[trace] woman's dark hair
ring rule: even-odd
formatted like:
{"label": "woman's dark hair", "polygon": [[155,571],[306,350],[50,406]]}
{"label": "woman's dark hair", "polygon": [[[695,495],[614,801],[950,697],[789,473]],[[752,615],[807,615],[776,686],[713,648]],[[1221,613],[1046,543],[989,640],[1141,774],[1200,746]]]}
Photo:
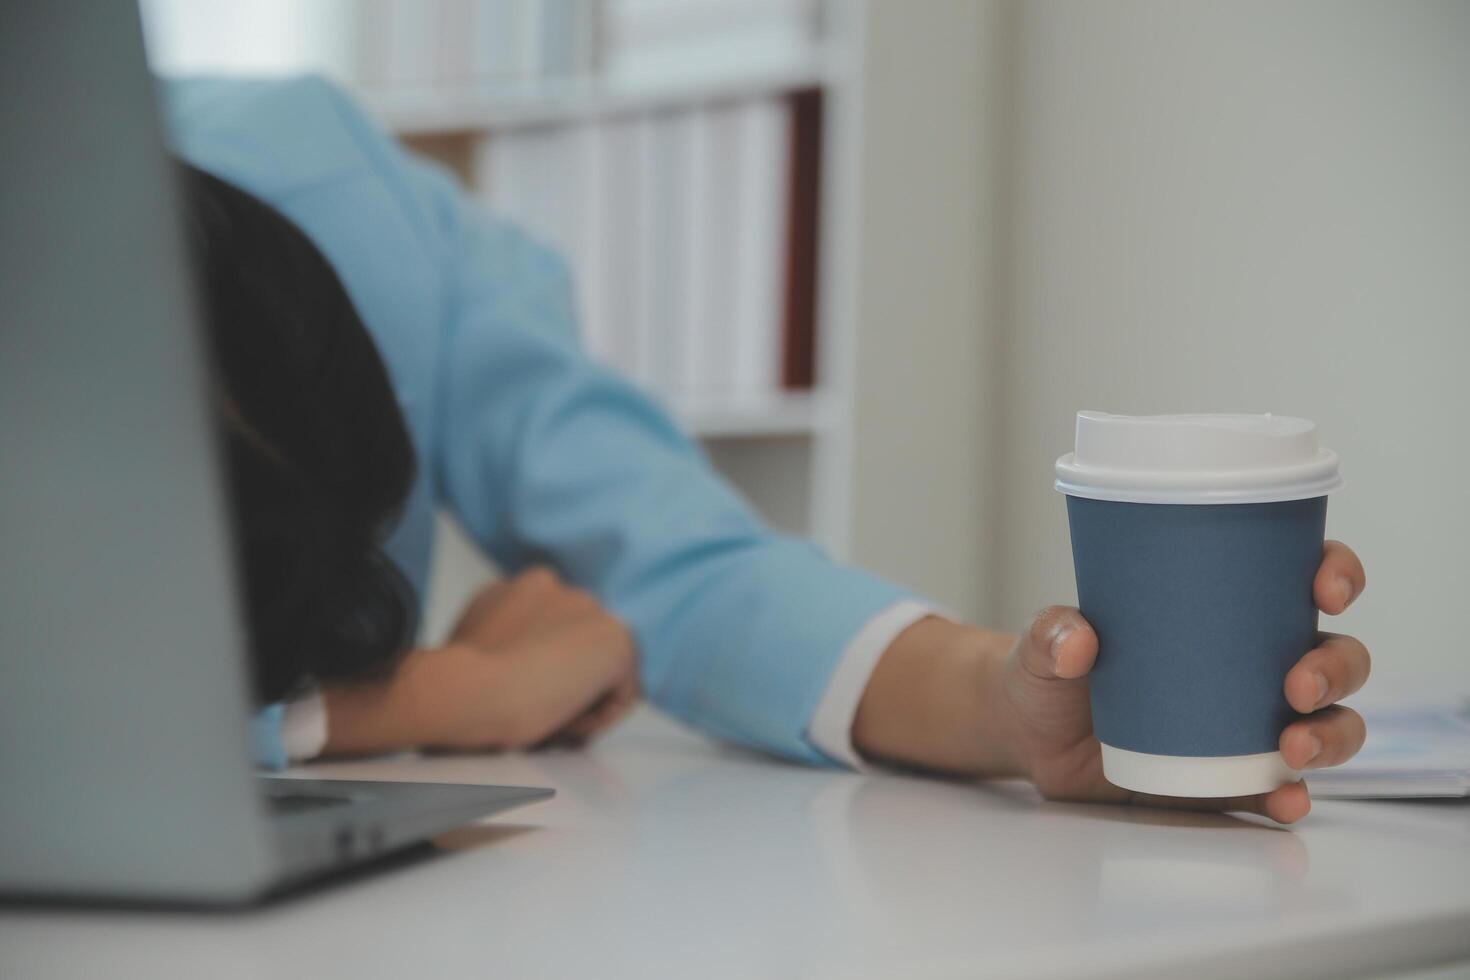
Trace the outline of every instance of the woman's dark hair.
{"label": "woman's dark hair", "polygon": [[215,397],[221,419],[256,696],[263,701],[281,700],[314,680],[370,677],[388,672],[412,639],[416,605],[412,589],[380,546],[397,519],[415,477],[414,451],[383,363],[333,268],[305,235],[285,217],[255,197],[198,169],[180,164],[179,173],[189,246],[215,367]]}

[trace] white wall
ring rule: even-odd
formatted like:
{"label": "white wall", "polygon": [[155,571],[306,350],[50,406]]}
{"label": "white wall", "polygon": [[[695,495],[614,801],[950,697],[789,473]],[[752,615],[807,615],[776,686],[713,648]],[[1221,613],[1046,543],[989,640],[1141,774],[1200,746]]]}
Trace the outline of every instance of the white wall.
{"label": "white wall", "polygon": [[1000,146],[993,120],[999,108],[1003,4],[986,0],[930,0],[911,4],[872,0],[867,5],[860,161],[859,263],[852,558],[969,617],[987,622],[995,611],[993,428],[995,336],[991,292]]}
{"label": "white wall", "polygon": [[1073,413],[1082,407],[1121,412],[1270,411],[1316,418],[1325,443],[1341,452],[1348,484],[1329,507],[1329,533],[1353,543],[1367,563],[1371,589],[1343,624],[1369,641],[1381,677],[1416,671],[1454,671],[1470,682],[1470,655],[1460,642],[1469,537],[1466,368],[1470,363],[1470,4],[1402,2],[1115,2],[1027,3],[1018,9],[1014,119],[1005,285],[998,564],[1001,616],[1015,624],[1039,604],[1073,598],[1063,503],[1051,489],[1053,459],[1069,447]]}

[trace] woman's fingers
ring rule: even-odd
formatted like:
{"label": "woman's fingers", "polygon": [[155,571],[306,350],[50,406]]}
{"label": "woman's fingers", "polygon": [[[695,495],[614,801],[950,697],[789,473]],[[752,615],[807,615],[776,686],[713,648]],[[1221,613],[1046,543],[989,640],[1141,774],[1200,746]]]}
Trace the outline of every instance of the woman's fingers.
{"label": "woman's fingers", "polygon": [[614,723],[636,700],[636,656],[629,632],[586,592],[566,584],[550,568],[538,566],[480,591],[468,605],[451,637],[455,655],[433,661],[444,676],[437,680],[436,713],[451,722],[444,744],[458,748],[527,748],[564,734],[572,741],[582,740]]}
{"label": "woman's fingers", "polygon": [[[1332,706],[1288,727],[1281,737],[1280,747],[1284,760],[1294,769],[1318,768],[1340,764],[1356,753],[1363,743],[1365,730],[1362,718],[1348,707]],[[1311,808],[1309,789],[1303,781],[1284,785],[1266,794],[1222,799],[1192,799],[1157,796],[1139,793],[1128,794],[1128,801],[1138,805],[1198,811],[1249,812],[1264,816],[1283,824],[1294,823],[1307,815]]]}
{"label": "woman's fingers", "polygon": [[449,638],[451,642],[475,642],[483,634],[487,632],[487,625],[497,619],[497,613],[511,584],[511,580],[503,579],[480,588],[466,605],[450,633]]}
{"label": "woman's fingers", "polygon": [[1033,621],[1022,641],[1018,653],[1020,664],[1030,675],[1043,680],[1069,680],[1082,677],[1092,668],[1099,647],[1096,634],[1076,608],[1053,605],[1041,611]]}
{"label": "woman's fingers", "polygon": [[1302,781],[1284,785],[1263,796],[1255,798],[1259,801],[1259,808],[1250,810],[1283,824],[1293,823],[1303,818],[1310,812],[1311,806],[1310,795],[1307,787]]}
{"label": "woman's fingers", "polygon": [[524,633],[562,585],[553,572],[544,566],[536,566],[516,576],[497,581],[480,590],[466,607],[450,636],[450,641],[490,648]]}
{"label": "woman's fingers", "polygon": [[1318,608],[1331,615],[1341,614],[1366,588],[1366,578],[1363,566],[1355,552],[1341,541],[1329,540],[1324,543],[1323,558],[1314,580],[1313,592]]}
{"label": "woman's fingers", "polygon": [[601,612],[602,608],[590,594],[565,583],[547,566],[535,566],[514,577],[497,582],[481,590],[469,603],[450,636],[452,642],[465,643],[493,651],[508,643],[524,638],[536,631]]}
{"label": "woman's fingers", "polygon": [[1371,657],[1366,647],[1355,638],[1339,634],[1323,633],[1321,644],[1306,654],[1287,674],[1284,684],[1284,692],[1289,704],[1298,712],[1307,714],[1332,704],[1358,691],[1367,681],[1371,668]]}
{"label": "woman's fingers", "polygon": [[640,695],[640,690],[636,676],[631,673],[580,719],[576,719],[573,723],[581,737],[588,738],[606,731],[627,716],[636,705]]}
{"label": "woman's fingers", "polygon": [[1298,770],[1339,765],[1354,756],[1363,745],[1366,735],[1366,726],[1358,713],[1344,706],[1332,706],[1291,724],[1282,734],[1279,745],[1283,758],[1290,767]]}
{"label": "woman's fingers", "polygon": [[535,746],[579,717],[632,674],[637,660],[628,630],[610,615],[602,614],[564,622],[504,643],[492,654],[466,643],[420,652],[406,661],[394,683],[405,691],[406,702],[431,732],[419,743],[450,749],[522,749]]}
{"label": "woman's fingers", "polygon": [[1302,782],[1288,783],[1267,794],[1227,798],[1188,798],[1168,797],[1139,793],[1129,793],[1128,800],[1131,804],[1170,809],[1209,812],[1248,812],[1267,817],[1279,823],[1288,824],[1300,820],[1309,813],[1311,806],[1308,790]]}
{"label": "woman's fingers", "polygon": [[513,718],[506,740],[507,747],[522,748],[535,745],[561,730],[626,681],[633,671],[636,661],[631,638],[623,626],[606,614],[568,622],[541,632],[507,649],[504,656],[509,668],[502,700]]}
{"label": "woman's fingers", "polygon": [[637,704],[639,693],[636,677],[630,676],[555,735],[544,744],[550,746],[579,746],[610,729],[625,718]]}
{"label": "woman's fingers", "polygon": [[1289,783],[1267,794],[1227,798],[1185,798],[1158,796],[1140,793],[1130,793],[1127,800],[1131,804],[1159,808],[1203,812],[1248,812],[1267,817],[1279,823],[1292,823],[1306,816],[1310,809],[1310,798],[1304,783]]}
{"label": "woman's fingers", "polygon": [[[1318,646],[1306,654],[1288,673],[1283,684],[1285,697],[1295,710],[1309,716],[1292,723],[1281,735],[1279,746],[1286,763],[1297,770],[1337,765],[1352,757],[1364,743],[1365,731],[1361,716],[1335,703],[1362,688],[1368,677],[1372,661],[1364,645],[1352,637],[1323,633]],[[1076,609],[1053,607],[1040,614],[1017,646],[1021,666],[1033,681],[1023,686],[1033,692],[1058,692],[1076,686],[1050,683],[1084,678],[1097,659],[1098,637]],[[1073,776],[1060,787],[1042,787],[1051,798],[1091,799],[1100,802],[1125,801],[1140,805],[1199,811],[1239,811],[1255,813],[1287,825],[1303,818],[1311,809],[1310,795],[1304,782],[1288,784],[1262,795],[1221,799],[1184,799],[1125,792],[1103,784],[1099,770],[1094,781]],[[1342,613],[1361,594],[1367,584],[1362,564],[1353,550],[1338,541],[1327,541],[1313,585],[1313,596],[1320,610],[1330,614]]]}

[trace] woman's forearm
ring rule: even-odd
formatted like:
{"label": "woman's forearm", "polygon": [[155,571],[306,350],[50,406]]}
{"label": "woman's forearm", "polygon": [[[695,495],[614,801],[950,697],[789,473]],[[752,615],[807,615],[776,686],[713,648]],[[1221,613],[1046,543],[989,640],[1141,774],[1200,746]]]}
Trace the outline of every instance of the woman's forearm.
{"label": "woman's forearm", "polygon": [[327,721],[327,737],[321,754],[326,756],[368,754],[414,747],[427,742],[427,733],[415,720],[417,716],[408,700],[406,686],[396,679],[381,681],[322,685],[322,698]]}
{"label": "woman's forearm", "polygon": [[938,617],[927,617],[902,632],[879,660],[859,705],[851,732],[856,749],[870,759],[956,774],[989,777],[1022,776],[1023,771],[1011,732],[1009,704],[1002,695],[1002,668],[1015,639],[1007,634],[960,625]]}

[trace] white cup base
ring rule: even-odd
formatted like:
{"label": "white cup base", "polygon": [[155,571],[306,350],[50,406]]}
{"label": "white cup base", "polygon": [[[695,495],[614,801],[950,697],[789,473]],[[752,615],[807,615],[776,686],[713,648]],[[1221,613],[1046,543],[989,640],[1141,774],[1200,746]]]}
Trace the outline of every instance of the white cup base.
{"label": "white cup base", "polygon": [[1163,796],[1210,798],[1261,794],[1301,779],[1300,773],[1288,767],[1278,751],[1248,755],[1200,757],[1155,755],[1122,749],[1104,743],[1101,747],[1104,773],[1109,782],[1124,789]]}

